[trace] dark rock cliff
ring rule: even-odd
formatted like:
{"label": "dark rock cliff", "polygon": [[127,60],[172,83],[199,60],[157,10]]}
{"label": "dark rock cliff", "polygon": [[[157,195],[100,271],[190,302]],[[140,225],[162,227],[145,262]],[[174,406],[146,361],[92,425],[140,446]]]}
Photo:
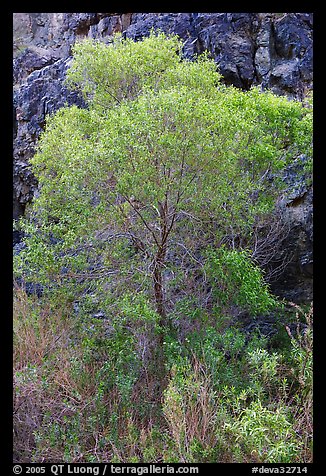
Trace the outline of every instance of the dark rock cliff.
{"label": "dark rock cliff", "polygon": [[[122,13],[15,13],[14,18],[13,52],[14,56],[14,143],[13,160],[14,188],[14,219],[23,214],[26,206],[31,201],[37,185],[28,164],[35,151],[35,147],[40,133],[44,128],[46,114],[53,112],[67,103],[83,106],[81,98],[66,89],[64,83],[65,73],[71,57],[71,48],[75,41],[88,37],[105,41],[115,32],[120,32],[125,36],[136,41],[149,34],[152,28],[176,33],[184,40],[183,53],[189,58],[208,49],[212,55],[226,83],[247,90],[254,84],[293,98],[302,99],[313,83],[312,48],[313,19],[311,13]],[[288,196],[284,202],[284,216],[292,225],[285,243],[293,252],[292,258],[283,273],[273,285],[275,292],[289,299],[300,301],[311,300],[312,294],[312,188],[302,190],[299,175],[291,175],[292,185]]]}

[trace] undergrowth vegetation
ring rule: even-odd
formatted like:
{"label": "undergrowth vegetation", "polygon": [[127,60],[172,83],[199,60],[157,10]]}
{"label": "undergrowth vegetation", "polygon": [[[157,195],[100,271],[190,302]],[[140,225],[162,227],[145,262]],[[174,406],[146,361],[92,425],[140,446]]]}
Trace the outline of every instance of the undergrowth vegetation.
{"label": "undergrowth vegetation", "polygon": [[[274,207],[275,200],[284,189],[282,170],[302,153],[310,164],[312,118],[311,107],[255,89],[245,92],[223,85],[214,62],[204,54],[193,61],[180,60],[182,45],[176,37],[153,32],[150,37],[138,43],[115,37],[109,45],[88,40],[76,45],[67,83],[84,96],[88,108],[66,107],[49,117],[31,165],[39,183],[39,191],[25,217],[15,225],[24,236],[14,257],[14,438],[15,460],[22,462],[250,462],[289,463],[312,461],[312,307],[282,301],[271,294],[264,267],[275,257],[283,256],[281,235],[284,228]],[[272,336],[264,327],[264,318],[272,317]],[[277,240],[270,230],[278,230]]]}
{"label": "undergrowth vegetation", "polygon": [[[141,330],[129,330],[123,323],[108,335],[108,323],[95,317],[86,324],[73,317],[68,302],[54,308],[16,288],[14,306],[14,417],[16,458],[22,461],[81,462],[310,462],[312,458],[312,308],[305,310],[291,304],[292,319],[288,320],[288,340],[277,349],[269,349],[269,340],[258,332],[248,335],[236,327],[219,328],[218,324],[205,326],[197,332],[190,332],[181,343],[175,337],[167,336],[164,346],[166,357],[166,383],[162,401],[157,399],[156,381],[151,362],[143,358],[138,348]],[[142,309],[138,309],[138,320],[143,321]]]}

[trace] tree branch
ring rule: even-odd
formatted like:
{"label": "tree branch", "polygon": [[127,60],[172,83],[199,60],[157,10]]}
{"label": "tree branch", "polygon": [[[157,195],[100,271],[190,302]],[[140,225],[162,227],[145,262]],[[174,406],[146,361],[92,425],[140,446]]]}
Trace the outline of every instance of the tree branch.
{"label": "tree branch", "polygon": [[132,201],[126,196],[123,196],[123,197],[130,205],[136,213],[138,215],[145,226],[149,231],[152,235],[157,246],[160,247],[160,244],[158,240],[156,235],[152,229],[148,224],[142,215],[139,211],[134,205]]}

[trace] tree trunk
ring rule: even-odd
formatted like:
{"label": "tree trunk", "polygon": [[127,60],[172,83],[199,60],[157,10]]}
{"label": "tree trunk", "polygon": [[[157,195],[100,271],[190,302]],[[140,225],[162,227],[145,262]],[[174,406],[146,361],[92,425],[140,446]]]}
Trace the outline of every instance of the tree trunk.
{"label": "tree trunk", "polygon": [[161,331],[158,336],[157,341],[155,365],[155,372],[158,378],[157,397],[161,402],[163,396],[163,391],[167,384],[165,362],[166,360],[164,350],[164,337],[168,324],[164,292],[164,278],[163,274],[165,263],[167,248],[167,243],[169,231],[167,221],[167,215],[168,209],[166,200],[164,204],[159,204],[160,216],[161,237],[155,258],[153,274],[153,285],[154,297],[156,305],[156,310],[160,317],[160,323]]}
{"label": "tree trunk", "polygon": [[156,310],[160,317],[159,323],[161,328],[160,332],[157,336],[157,341],[155,352],[155,358],[154,371],[157,377],[156,397],[158,401],[162,401],[164,388],[166,387],[166,371],[165,364],[166,360],[164,350],[164,340],[165,330],[167,326],[167,315],[165,306],[164,291],[164,282],[163,273],[165,252],[162,248],[157,254],[154,267],[153,276],[153,280],[154,294],[156,306]]}
{"label": "tree trunk", "polygon": [[164,295],[164,284],[163,271],[165,263],[166,254],[167,248],[168,230],[167,217],[168,208],[166,199],[164,203],[159,203],[160,222],[161,234],[161,241],[155,259],[154,270],[153,274],[154,286],[154,292],[156,304],[157,311],[161,318],[161,322],[164,327],[167,324],[166,319],[166,313]]}
{"label": "tree trunk", "polygon": [[162,270],[163,266],[163,262],[157,259],[156,261],[153,274],[154,286],[154,293],[157,313],[161,316],[161,322],[165,327],[166,323],[166,312],[164,298],[164,290]]}

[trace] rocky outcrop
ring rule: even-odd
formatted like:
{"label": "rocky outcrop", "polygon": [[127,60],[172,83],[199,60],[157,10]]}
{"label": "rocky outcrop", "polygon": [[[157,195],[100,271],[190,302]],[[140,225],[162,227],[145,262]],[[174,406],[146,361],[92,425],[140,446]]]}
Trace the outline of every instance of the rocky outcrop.
{"label": "rocky outcrop", "polygon": [[287,190],[278,205],[281,210],[282,221],[287,225],[288,232],[282,243],[282,247],[286,250],[289,257],[287,264],[282,270],[275,280],[271,282],[271,288],[274,293],[291,301],[298,303],[313,300],[313,190],[312,186],[307,184],[308,180],[304,173],[305,156],[299,156],[284,173],[284,181],[287,185]]}
{"label": "rocky outcrop", "polygon": [[[13,45],[14,61],[13,69],[14,81],[14,165],[14,218],[20,217],[33,196],[38,185],[29,168],[29,159],[33,156],[39,135],[44,128],[46,115],[65,105],[77,104],[83,108],[83,101],[77,94],[67,90],[64,84],[65,75],[71,56],[72,45],[77,41],[87,37],[107,41],[113,33],[118,32],[136,41],[149,34],[152,28],[179,35],[183,40],[183,53],[188,59],[208,49],[226,83],[244,89],[257,85],[291,97],[302,98],[306,91],[312,88],[312,39],[313,21],[311,13],[286,13],[282,14],[264,13],[15,13],[13,25],[14,33]],[[310,190],[303,194],[294,188],[292,204],[284,207],[285,213],[293,223],[292,241],[288,241],[288,246],[294,249],[296,254],[288,268],[289,274],[283,276],[279,289],[277,283],[275,290],[281,294],[281,289],[293,289],[301,285],[303,300],[311,295],[311,255],[311,237],[309,221],[312,207]]]}
{"label": "rocky outcrop", "polygon": [[313,225],[312,221],[313,199],[312,189],[310,187],[302,196],[298,196],[288,204],[284,216],[290,223],[291,227],[289,235],[282,245],[293,253],[290,261],[276,281],[271,286],[272,291],[279,296],[291,301],[298,303],[313,300]]}
{"label": "rocky outcrop", "polygon": [[254,84],[260,84],[265,88],[269,88],[280,94],[289,94],[300,98],[305,91],[312,86],[312,14],[296,13],[275,14],[260,13],[198,13],[148,14],[138,13],[132,15],[132,20],[124,35],[137,40],[149,34],[151,28],[159,28],[166,32],[177,33],[184,41],[184,54],[189,57],[207,50],[211,53],[226,83],[242,88],[247,89]]}
{"label": "rocky outcrop", "polygon": [[34,194],[37,185],[36,181],[29,168],[28,161],[35,152],[35,147],[40,133],[44,128],[46,115],[51,113],[65,105],[77,104],[83,107],[83,101],[76,93],[67,90],[63,82],[68,65],[70,60],[69,59],[61,59],[50,65],[33,71],[27,78],[25,82],[20,85],[18,93],[14,95],[14,165],[13,169],[14,179],[14,219],[23,213],[26,204],[30,202]]}
{"label": "rocky outcrop", "polygon": [[14,84],[14,132],[13,165],[14,183],[13,214],[15,219],[24,213],[25,207],[31,200],[38,185],[30,170],[29,159],[35,154],[35,147],[40,133],[44,128],[46,115],[50,114],[65,105],[77,104],[83,106],[81,98],[75,93],[67,90],[64,84],[65,75],[71,56],[71,48],[76,41],[85,37],[90,37],[103,39],[108,38],[115,32],[122,32],[130,23],[128,14],[120,15],[101,13],[19,13],[14,15],[14,62],[13,66]]}

